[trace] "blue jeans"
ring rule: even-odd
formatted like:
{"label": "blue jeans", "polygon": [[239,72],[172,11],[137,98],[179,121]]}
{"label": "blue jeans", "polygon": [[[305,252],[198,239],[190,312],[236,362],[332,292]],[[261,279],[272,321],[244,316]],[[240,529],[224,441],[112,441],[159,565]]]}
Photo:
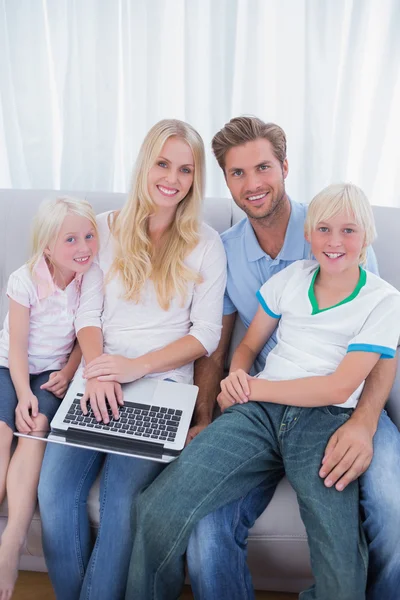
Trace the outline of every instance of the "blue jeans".
{"label": "blue jeans", "polygon": [[195,527],[190,537],[187,552],[187,561],[193,595],[196,600],[255,600],[254,591],[250,571],[247,564],[247,544],[248,532],[256,520],[263,512],[271,500],[280,478],[273,479],[272,475],[243,497],[228,504],[202,518]]}
{"label": "blue jeans", "polygon": [[[9,369],[5,367],[0,366],[0,421],[5,422],[12,431],[16,431],[15,422],[15,411],[18,401],[17,395],[11,377]],[[59,407],[61,400],[47,390],[40,389],[40,386],[48,382],[50,374],[54,371],[46,371],[41,373],[29,375],[30,385],[32,392],[38,399],[39,413],[45,415],[50,423]]]}
{"label": "blue jeans", "polygon": [[[131,505],[134,496],[160,473],[164,465],[156,462],[49,443],[44,458],[39,487],[39,501],[41,512],[44,554],[50,578],[58,600],[120,600],[124,598],[131,549],[133,541],[130,520]],[[92,539],[87,507],[87,498],[91,487],[101,469],[100,496],[100,523],[96,541]]]}
{"label": "blue jeans", "polygon": [[360,492],[361,502],[364,512],[364,528],[369,544],[369,574],[367,600],[398,600],[400,592],[400,432],[384,411],[380,418],[377,431],[374,437],[374,455],[370,467],[360,479]]}
{"label": "blue jeans", "polygon": [[134,542],[129,572],[126,600],[177,600],[184,580],[184,556],[192,530],[204,516],[226,504],[243,496],[258,485],[268,480],[272,488],[285,473],[297,494],[301,513],[308,535],[315,585],[301,594],[302,600],[365,600],[367,561],[366,544],[360,528],[358,482],[353,482],[342,492],[326,488],[318,473],[327,442],[332,433],[349,418],[351,411],[334,407],[309,409],[252,402],[232,407],[194,439],[177,460],[168,467],[152,485],[138,496],[133,512]]}
{"label": "blue jeans", "polygon": [[[194,597],[198,600],[254,600],[254,594],[250,572],[247,565],[247,543],[248,531],[270,502],[276,487],[276,483],[268,479],[252,490],[245,496],[204,517],[196,526],[189,540],[188,553],[188,565]],[[377,431],[374,438],[374,456],[368,471],[360,478],[361,502],[365,517],[363,524],[369,547],[369,576],[367,600],[398,600],[400,587],[400,493],[400,433],[384,410],[379,420]]]}

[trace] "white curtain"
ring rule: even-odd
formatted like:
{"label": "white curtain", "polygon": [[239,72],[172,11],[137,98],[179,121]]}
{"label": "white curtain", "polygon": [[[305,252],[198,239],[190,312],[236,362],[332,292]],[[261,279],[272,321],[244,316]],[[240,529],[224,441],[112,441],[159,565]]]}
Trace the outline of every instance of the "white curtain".
{"label": "white curtain", "polygon": [[287,133],[290,171],[287,190],[296,200],[307,201],[323,186],[337,180],[350,180],[362,186],[374,204],[400,206],[400,0],[0,0],[0,187],[82,190],[124,191],[129,187],[130,173],[142,139],[150,126],[163,117],[184,118],[200,131],[207,145],[208,195],[229,195],[210,150],[211,137],[233,116],[250,113],[281,125]]}

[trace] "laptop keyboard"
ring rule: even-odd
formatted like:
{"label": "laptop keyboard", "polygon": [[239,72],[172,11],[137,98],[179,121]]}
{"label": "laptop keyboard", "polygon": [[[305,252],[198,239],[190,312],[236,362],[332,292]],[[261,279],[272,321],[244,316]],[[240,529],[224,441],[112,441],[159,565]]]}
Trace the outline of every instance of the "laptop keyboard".
{"label": "laptop keyboard", "polygon": [[107,424],[96,422],[92,409],[88,403],[88,415],[83,415],[80,405],[80,400],[83,394],[78,393],[64,419],[64,423],[81,427],[91,430],[107,431],[117,434],[129,435],[155,440],[174,442],[182,414],[181,410],[172,409],[164,407],[155,406],[126,402],[123,406],[118,408],[120,416],[118,420],[114,419],[110,410],[108,407],[108,414],[111,421]]}

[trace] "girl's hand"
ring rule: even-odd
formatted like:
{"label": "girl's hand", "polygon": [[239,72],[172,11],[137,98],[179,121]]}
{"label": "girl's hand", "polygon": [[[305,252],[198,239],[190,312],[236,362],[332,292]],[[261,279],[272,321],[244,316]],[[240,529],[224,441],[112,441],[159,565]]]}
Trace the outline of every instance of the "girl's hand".
{"label": "girl's hand", "polygon": [[15,419],[17,430],[22,433],[28,433],[33,430],[34,430],[36,426],[32,418],[38,416],[38,401],[36,397],[32,392],[29,392],[17,400],[18,402],[15,412]]}
{"label": "girl's hand", "polygon": [[52,393],[57,397],[61,399],[63,398],[68,388],[71,379],[67,376],[63,370],[59,370],[61,371],[56,371],[50,374],[49,379],[46,383],[40,386],[40,390],[41,389],[47,390]]}
{"label": "girl's hand", "polygon": [[139,359],[130,359],[123,356],[103,354],[87,364],[84,370],[83,377],[87,379],[97,378],[100,381],[116,381],[120,383],[132,382],[143,377],[146,373],[143,367],[139,362]]}
{"label": "girl's hand", "polygon": [[94,416],[98,422],[103,421],[106,425],[110,420],[107,403],[110,408],[114,419],[118,419],[119,417],[118,405],[123,406],[123,396],[120,383],[114,382],[101,382],[96,379],[89,379],[87,382],[84,395],[81,400],[80,404],[83,414],[87,415],[87,402],[90,401],[90,405],[92,409]]}
{"label": "girl's hand", "polygon": [[229,400],[232,404],[237,403],[244,403],[248,402],[250,393],[249,380],[253,378],[242,369],[239,369],[230,373],[227,378],[223,379],[221,382],[221,390],[224,400],[224,402]]}

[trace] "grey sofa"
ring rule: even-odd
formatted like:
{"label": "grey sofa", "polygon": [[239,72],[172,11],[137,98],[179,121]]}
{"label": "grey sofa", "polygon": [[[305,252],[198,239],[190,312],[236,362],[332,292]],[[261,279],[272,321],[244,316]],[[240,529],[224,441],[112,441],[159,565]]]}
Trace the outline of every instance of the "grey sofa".
{"label": "grey sofa", "polygon": [[[295,495],[287,480],[282,480],[269,507],[257,521],[250,534],[248,549],[250,567],[256,589],[295,592],[305,588],[311,582],[311,573],[306,535],[300,517]],[[3,321],[7,308],[7,299],[5,295],[5,287],[9,274],[26,260],[28,255],[30,222],[44,196],[58,195],[63,192],[48,192],[28,190],[0,190],[0,231],[2,244],[0,278],[2,292],[0,296],[0,317]],[[400,273],[395,260],[400,254],[400,209],[375,207],[374,209],[379,237],[375,245],[382,277],[400,289]],[[221,233],[244,216],[229,198],[207,198],[204,207],[204,220]],[[41,542],[40,515],[36,512],[29,533],[25,551],[21,559],[20,568],[30,570],[45,570]],[[97,212],[121,207],[125,195],[109,193],[75,193],[74,195],[87,197]],[[395,422],[400,428],[400,373],[388,404],[388,410]],[[98,487],[95,483],[90,495],[88,508],[94,529],[98,523]],[[4,528],[7,516],[7,501],[0,508],[0,532]],[[237,323],[232,344],[231,352],[243,333],[243,325]]]}

